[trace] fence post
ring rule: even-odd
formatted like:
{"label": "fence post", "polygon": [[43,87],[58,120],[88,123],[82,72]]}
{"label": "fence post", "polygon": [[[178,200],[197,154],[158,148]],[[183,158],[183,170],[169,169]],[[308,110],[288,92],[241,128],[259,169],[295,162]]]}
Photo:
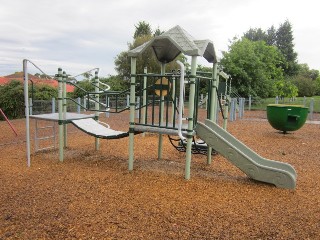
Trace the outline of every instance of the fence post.
{"label": "fence post", "polygon": [[206,97],[205,102],[206,100],[205,104],[205,108],[207,111],[208,107],[208,93],[206,93]]}
{"label": "fence post", "polygon": [[55,99],[53,96],[52,101],[52,113],[55,113],[56,112],[56,108]]}
{"label": "fence post", "polygon": [[218,123],[219,119],[220,106],[218,101],[217,103],[216,112],[216,117],[215,122]]}
{"label": "fence post", "polygon": [[140,98],[138,95],[136,105],[136,118],[139,119],[139,115],[140,103]]}
{"label": "fence post", "polygon": [[29,114],[32,115],[33,109],[32,98],[29,98]]}
{"label": "fence post", "polygon": [[242,98],[242,118],[243,118],[245,110],[245,100],[246,102],[245,98]]}
{"label": "fence post", "polygon": [[303,103],[304,107],[306,107],[306,96],[304,96]]}
{"label": "fence post", "polygon": [[109,112],[111,111],[107,109],[109,109],[110,105],[110,101],[109,103],[110,100],[108,96],[106,94],[106,110],[107,110],[105,115],[107,118],[111,115],[110,114]]}
{"label": "fence post", "polygon": [[127,95],[127,107],[131,106],[129,105],[130,103],[130,95]]}
{"label": "fence post", "polygon": [[87,103],[86,101],[86,97],[85,95],[83,101],[84,111],[86,111],[87,105],[86,107]]}
{"label": "fence post", "polygon": [[242,98],[238,98],[238,104],[239,102],[238,107],[238,115],[239,119],[243,118],[241,116],[242,112],[241,108],[242,110]]}
{"label": "fence post", "polygon": [[235,105],[234,98],[231,98],[231,102],[230,100],[231,104],[230,111],[230,120],[231,122],[234,121],[235,111]]}
{"label": "fence post", "polygon": [[248,107],[249,111],[251,111],[251,104],[252,104],[251,100],[252,102],[251,95],[249,95],[249,104],[248,102],[249,106]]}
{"label": "fence post", "polygon": [[309,114],[309,120],[311,120],[312,122],[313,118],[314,104],[314,100],[312,97],[310,101]]}
{"label": "fence post", "polygon": [[78,106],[77,104],[77,113],[79,113],[80,115],[81,107],[80,109],[81,100],[79,96],[77,99]]}
{"label": "fence post", "polygon": [[275,104],[278,104],[279,100],[279,97],[277,95],[275,99]]}

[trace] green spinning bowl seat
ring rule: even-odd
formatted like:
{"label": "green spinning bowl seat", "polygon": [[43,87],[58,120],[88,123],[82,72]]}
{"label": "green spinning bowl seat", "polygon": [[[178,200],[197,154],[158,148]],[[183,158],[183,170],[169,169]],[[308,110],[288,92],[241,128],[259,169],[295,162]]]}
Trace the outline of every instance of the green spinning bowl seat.
{"label": "green spinning bowl seat", "polygon": [[269,104],[267,107],[267,117],[268,121],[272,127],[285,133],[288,131],[295,131],[299,129],[305,124],[308,114],[308,108],[303,106],[304,105],[297,105],[275,104]]}

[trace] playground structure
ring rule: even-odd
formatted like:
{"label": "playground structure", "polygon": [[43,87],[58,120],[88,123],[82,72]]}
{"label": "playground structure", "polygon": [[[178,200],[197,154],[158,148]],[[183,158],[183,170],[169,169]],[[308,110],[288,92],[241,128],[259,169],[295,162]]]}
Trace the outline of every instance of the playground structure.
{"label": "playground structure", "polygon": [[267,107],[267,117],[268,121],[272,127],[283,132],[283,133],[287,133],[287,131],[295,131],[301,128],[305,123],[307,119],[308,115],[308,107],[304,107],[303,105],[296,105],[276,104],[269,104]]}
{"label": "playground structure", "polygon": [[[28,60],[24,60],[25,90],[25,105],[27,137],[27,162],[30,167],[30,136],[29,119],[56,121],[59,125],[59,160],[63,162],[63,152],[67,142],[66,127],[68,123],[72,123],[83,131],[95,137],[95,147],[99,150],[99,138],[111,139],[129,136],[129,149],[128,170],[132,172],[134,161],[134,136],[138,133],[151,132],[159,134],[158,141],[158,159],[162,158],[163,135],[177,136],[185,145],[186,158],[185,163],[185,179],[190,179],[191,161],[193,150],[197,144],[194,140],[196,136],[203,140],[205,144],[208,164],[212,162],[212,151],[217,151],[251,178],[260,181],[273,184],[278,187],[292,189],[296,186],[296,172],[291,165],[263,158],[250,149],[231,135],[226,131],[229,102],[228,96],[224,97],[224,107],[219,100],[218,86],[220,77],[228,79],[228,75],[219,70],[213,43],[209,40],[195,40],[181,27],[177,26],[156,37],[135,49],[128,52],[131,59],[130,98],[129,108],[130,114],[128,132],[117,131],[104,126],[98,122],[99,112],[120,112],[128,109],[128,107],[118,108],[118,103],[112,108],[99,102],[99,95],[104,94],[111,98],[117,99],[120,93],[112,92],[99,86],[98,71],[95,71],[95,77],[93,81],[96,91],[87,93],[88,99],[95,102],[95,108],[87,110],[96,111],[94,115],[68,113],[65,108],[67,99],[65,88],[67,82],[76,86],[62,69],[58,70],[57,79],[59,83],[58,102],[59,113],[36,115],[29,115],[28,90]],[[161,74],[148,73],[145,69],[144,73],[136,73],[137,57],[151,47],[161,65]],[[206,82],[208,96],[206,100],[207,118],[204,125],[198,120],[199,92],[199,86],[202,81]],[[181,72],[166,74],[166,64],[173,61],[181,53],[191,57],[191,72],[185,72],[184,65],[177,60]],[[197,72],[197,57],[204,57],[208,62],[213,64],[213,71],[210,75]],[[218,104],[223,113],[223,123],[224,129],[216,124],[218,108]],[[185,96],[185,85],[189,85],[189,94]],[[185,107],[186,97],[189,105]],[[134,118],[138,110],[138,119]],[[100,109],[101,104],[106,110]]]}

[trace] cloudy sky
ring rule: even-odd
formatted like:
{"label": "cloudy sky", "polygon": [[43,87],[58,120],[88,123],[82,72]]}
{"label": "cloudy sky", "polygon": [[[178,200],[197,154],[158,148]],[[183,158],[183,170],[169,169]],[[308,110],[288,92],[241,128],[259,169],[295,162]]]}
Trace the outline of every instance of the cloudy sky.
{"label": "cloudy sky", "polygon": [[127,43],[132,42],[134,31],[134,25],[141,21],[146,21],[155,29],[168,30],[178,24],[197,39],[208,39],[213,40],[218,56],[222,56],[220,52],[228,49],[229,40],[236,36],[240,36],[250,28],[261,28],[265,30],[274,24],[276,28],[287,19],[291,22],[293,29],[295,49],[298,53],[298,63],[307,63],[311,69],[320,69],[320,22],[318,18],[320,4],[318,0],[306,0],[302,1],[292,0],[179,0],[89,0],[0,0],[0,77],[22,70],[22,60],[26,58],[31,60],[47,73],[51,74],[55,73],[57,68],[61,67],[69,73],[74,75],[95,67],[101,68],[101,75],[115,74],[114,65],[114,59],[122,51],[127,50]]}

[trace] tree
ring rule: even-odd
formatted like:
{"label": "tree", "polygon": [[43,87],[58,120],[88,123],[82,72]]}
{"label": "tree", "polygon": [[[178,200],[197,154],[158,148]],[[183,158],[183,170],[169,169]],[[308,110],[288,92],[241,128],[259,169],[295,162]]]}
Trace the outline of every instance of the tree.
{"label": "tree", "polygon": [[71,98],[76,98],[80,97],[81,98],[85,96],[86,96],[86,91],[89,92],[94,92],[94,86],[91,82],[90,79],[86,79],[77,83],[77,86],[79,87],[75,87],[75,88],[72,94],[71,93]]}
{"label": "tree", "polygon": [[266,45],[265,41],[251,41],[246,38],[234,41],[229,47],[229,52],[223,52],[223,58],[220,60],[225,72],[231,75],[232,79],[232,86],[236,88],[239,94],[243,96],[250,96],[248,95],[263,97],[275,96],[276,90],[274,82],[283,79],[283,71],[279,66],[283,60],[282,56],[276,47]]}
{"label": "tree", "polygon": [[154,34],[154,38],[155,36],[159,36],[163,33],[165,32],[161,30],[160,30],[159,26],[154,32],[153,36]]}
{"label": "tree", "polygon": [[316,80],[315,78],[315,85],[316,89],[315,93],[316,95],[320,95],[320,76],[318,76]]}
{"label": "tree", "polygon": [[275,82],[276,90],[276,95],[282,97],[288,97],[290,98],[298,96],[298,87],[294,85],[291,81],[285,80],[280,80]]}
{"label": "tree", "polygon": [[267,34],[260,28],[253,28],[255,29],[250,28],[246,33],[244,33],[243,37],[244,37],[252,41],[266,41],[267,39]]}
{"label": "tree", "polygon": [[309,97],[314,96],[316,92],[316,82],[311,80],[312,79],[301,76],[298,75],[298,76],[291,77],[290,80],[297,86],[299,90],[298,95],[302,97],[304,96]]}
{"label": "tree", "polygon": [[141,21],[136,25],[135,26],[136,29],[133,37],[135,38],[133,39],[137,39],[138,37],[145,36],[151,36],[152,34],[152,32],[150,24],[145,22],[146,21]]}
{"label": "tree", "polygon": [[312,69],[310,70],[308,65],[306,64],[298,64],[297,67],[298,71],[296,75],[294,76],[288,77],[288,79],[298,87],[299,91],[299,96],[312,96],[318,93],[319,88],[318,87],[317,80],[316,80],[319,76],[319,71],[317,70]]}
{"label": "tree", "polygon": [[297,74],[298,69],[297,60],[297,54],[294,50],[293,36],[291,23],[287,20],[282,24],[281,24],[276,33],[276,45],[279,50],[283,55],[285,59],[286,60],[282,66],[284,70],[285,75],[289,76],[293,76]]}
{"label": "tree", "polygon": [[42,85],[35,85],[34,87],[34,91],[33,98],[37,100],[51,100],[53,97],[56,98],[58,97],[58,92],[57,88],[55,88],[51,86],[44,84],[40,84]]}
{"label": "tree", "polygon": [[267,45],[272,46],[276,46],[277,38],[277,31],[273,25],[267,30],[267,34],[266,41]]}

